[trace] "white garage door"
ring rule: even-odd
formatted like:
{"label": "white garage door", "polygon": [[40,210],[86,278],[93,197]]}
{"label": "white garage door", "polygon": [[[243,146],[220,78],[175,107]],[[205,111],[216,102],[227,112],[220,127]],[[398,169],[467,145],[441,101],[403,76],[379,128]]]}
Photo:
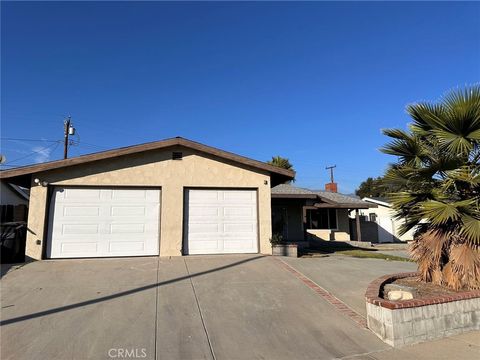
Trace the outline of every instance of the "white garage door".
{"label": "white garage door", "polygon": [[51,202],[49,220],[49,235],[47,245],[47,256],[51,258],[104,257],[158,255],[159,243],[160,189],[104,188],[68,188],[56,187]]}
{"label": "white garage door", "polygon": [[257,222],[257,196],[255,190],[199,190],[191,189],[186,191],[186,218],[185,223],[186,245],[186,254],[213,254],[236,253],[258,253]]}

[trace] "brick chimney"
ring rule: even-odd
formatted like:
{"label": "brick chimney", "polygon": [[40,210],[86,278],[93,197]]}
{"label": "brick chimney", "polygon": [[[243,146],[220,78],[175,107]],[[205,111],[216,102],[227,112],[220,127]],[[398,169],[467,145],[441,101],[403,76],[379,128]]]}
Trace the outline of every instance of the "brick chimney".
{"label": "brick chimney", "polygon": [[336,165],[332,165],[334,166],[328,166],[327,165],[326,170],[330,170],[330,183],[325,184],[325,190],[331,192],[337,193],[337,183],[334,182],[334,175],[333,171],[336,167]]}
{"label": "brick chimney", "polygon": [[338,192],[337,187],[337,183],[333,182],[325,184],[325,190],[331,192],[337,193]]}

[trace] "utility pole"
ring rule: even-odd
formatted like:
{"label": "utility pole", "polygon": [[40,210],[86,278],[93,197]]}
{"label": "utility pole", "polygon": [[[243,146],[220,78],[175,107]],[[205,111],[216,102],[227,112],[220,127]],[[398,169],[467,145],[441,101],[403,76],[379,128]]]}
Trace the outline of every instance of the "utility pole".
{"label": "utility pole", "polygon": [[326,170],[330,170],[330,173],[331,183],[334,183],[334,173],[333,169],[336,168],[336,165],[332,165],[334,166],[328,166],[327,165]]}
{"label": "utility pole", "polygon": [[67,159],[68,155],[69,135],[74,135],[75,133],[75,129],[71,123],[71,118],[69,115],[64,121],[64,159]]}

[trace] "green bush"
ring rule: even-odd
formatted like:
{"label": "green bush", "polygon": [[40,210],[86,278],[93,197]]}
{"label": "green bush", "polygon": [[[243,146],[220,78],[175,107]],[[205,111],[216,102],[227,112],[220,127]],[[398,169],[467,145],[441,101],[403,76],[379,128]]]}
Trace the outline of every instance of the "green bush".
{"label": "green bush", "polygon": [[274,233],[270,239],[271,244],[274,245],[285,243],[284,242],[283,236],[279,233]]}

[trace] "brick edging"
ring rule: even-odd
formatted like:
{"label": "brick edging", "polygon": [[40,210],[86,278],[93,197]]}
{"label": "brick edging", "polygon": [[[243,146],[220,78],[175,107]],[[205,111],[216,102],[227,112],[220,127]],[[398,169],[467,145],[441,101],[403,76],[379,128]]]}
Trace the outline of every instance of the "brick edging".
{"label": "brick edging", "polygon": [[367,328],[367,323],[365,317],[360,314],[354,310],[342,301],[317,284],[312,280],[285,262],[281,259],[277,257],[271,257],[276,261],[284,268],[291,273],[300,280],[307,286],[314,291],[321,297],[336,308],[339,312],[353,320],[358,325],[363,328]]}
{"label": "brick edging", "polygon": [[399,273],[382,276],[371,282],[367,288],[365,295],[366,301],[371,304],[390,309],[399,309],[417,307],[463,300],[480,297],[480,290],[475,290],[459,292],[454,294],[433,296],[425,298],[408,300],[394,301],[387,300],[380,297],[380,291],[384,284],[391,282],[395,280],[419,275],[415,272],[408,272],[406,273]]}

